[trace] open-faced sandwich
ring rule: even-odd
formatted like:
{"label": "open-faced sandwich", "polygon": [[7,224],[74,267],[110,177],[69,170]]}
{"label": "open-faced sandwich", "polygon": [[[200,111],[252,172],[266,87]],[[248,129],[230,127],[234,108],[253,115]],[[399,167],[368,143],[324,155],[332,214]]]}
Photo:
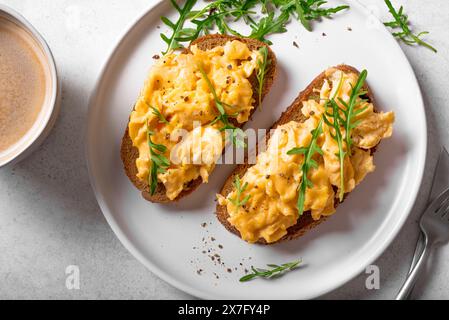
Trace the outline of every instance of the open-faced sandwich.
{"label": "open-faced sandwich", "polygon": [[168,202],[177,200],[190,193],[202,183],[207,181],[225,147],[225,130],[236,133],[251,116],[270,89],[276,73],[276,57],[267,45],[257,40],[220,35],[208,35],[193,41],[189,48],[179,53],[171,52],[159,58],[151,70],[145,85],[133,109],[122,141],[121,156],[127,176],[142,193],[144,198],[153,202]]}
{"label": "open-faced sandwich", "polygon": [[381,140],[392,135],[394,116],[393,112],[384,113],[377,110],[371,91],[365,82],[367,71],[361,73],[349,66],[341,65],[329,69],[318,76],[299,96],[274,125],[269,135],[266,150],[258,154],[255,164],[239,165],[225,183],[218,197],[217,216],[220,222],[229,230],[248,242],[255,243],[269,244],[296,238],[313,228],[335,212],[337,206],[370,172],[374,171],[373,154]]}

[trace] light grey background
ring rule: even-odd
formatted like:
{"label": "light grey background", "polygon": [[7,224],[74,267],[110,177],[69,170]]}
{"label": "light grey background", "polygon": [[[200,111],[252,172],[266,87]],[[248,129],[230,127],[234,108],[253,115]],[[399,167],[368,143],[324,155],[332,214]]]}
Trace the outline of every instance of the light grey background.
{"label": "light grey background", "polygon": [[[23,14],[45,37],[55,56],[63,86],[61,114],[53,131],[41,148],[20,164],[0,170],[0,299],[182,299],[191,297],[167,284],[152,274],[126,251],[107,224],[96,202],[89,183],[84,155],[84,136],[88,99],[103,63],[116,42],[130,24],[151,4],[150,0],[0,0]],[[398,237],[376,263],[381,269],[381,289],[372,291],[365,290],[365,273],[323,298],[389,299],[394,297],[408,270],[418,233],[417,220],[426,203],[439,149],[442,144],[448,146],[449,108],[449,60],[449,30],[446,25],[449,14],[449,0],[402,0],[393,4],[404,3],[418,29],[432,31],[428,39],[440,50],[437,55],[426,49],[403,46],[419,80],[425,99],[429,132],[429,145],[425,178],[415,208]],[[435,252],[428,274],[415,290],[415,297],[426,299],[449,299],[449,245]],[[65,267],[72,264],[80,266],[81,275],[81,289],[69,291],[65,286]],[[360,0],[367,5],[372,5],[380,17],[389,18],[382,0]]]}

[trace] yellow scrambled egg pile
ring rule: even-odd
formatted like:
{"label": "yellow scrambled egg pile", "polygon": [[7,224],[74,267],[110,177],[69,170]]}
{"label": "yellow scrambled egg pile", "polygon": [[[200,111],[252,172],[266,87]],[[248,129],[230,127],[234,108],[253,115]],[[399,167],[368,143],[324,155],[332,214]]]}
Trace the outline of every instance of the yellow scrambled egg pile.
{"label": "yellow scrambled egg pile", "polygon": [[[147,135],[147,131],[151,130],[154,134],[151,138],[155,144],[161,144],[167,147],[165,155],[172,163],[166,172],[157,174],[158,181],[165,185],[167,198],[174,200],[189,182],[200,177],[206,182],[215,165],[215,161],[222,153],[224,146],[224,133],[219,131],[223,123],[210,124],[219,114],[210,88],[200,70],[202,68],[215,89],[218,99],[225,104],[225,111],[240,123],[247,121],[254,104],[252,87],[248,79],[258,67],[258,62],[261,57],[257,50],[252,51],[242,42],[234,40],[212,49],[203,51],[196,46],[192,46],[189,53],[170,53],[161,58],[152,68],[145,85],[131,115],[129,123],[129,135],[134,145],[139,151],[139,156],[136,162],[138,179],[147,181],[151,164]],[[169,122],[165,124],[156,113],[155,108]]]}
{"label": "yellow scrambled egg pile", "polygon": [[[258,155],[256,164],[249,168],[241,180],[241,185],[249,184],[240,197],[243,199],[249,195],[249,200],[245,205],[237,207],[232,200],[237,198],[236,189],[226,197],[218,196],[219,203],[226,206],[229,214],[229,222],[238,229],[243,239],[249,242],[255,242],[263,238],[269,243],[277,241],[287,234],[287,229],[296,224],[299,217],[297,208],[298,188],[302,178],[302,171],[299,169],[304,160],[304,154],[288,155],[287,152],[293,148],[309,146],[312,138],[312,131],[317,127],[324,112],[325,104],[330,98],[341,99],[348,103],[352,90],[358,79],[358,74],[346,73],[336,69],[327,69],[324,83],[318,93],[321,99],[313,99],[303,102],[302,112],[308,118],[303,123],[292,121],[277,128],[268,143],[266,151]],[[359,102],[356,109],[367,108],[356,117],[360,124],[352,131],[353,147],[350,157],[344,157],[344,193],[350,192],[363,180],[366,175],[375,169],[370,149],[374,147],[383,139],[391,136],[394,119],[394,112],[378,113],[374,112],[372,103]],[[331,135],[332,129],[323,122],[323,132],[318,139],[318,144],[323,151],[323,155],[315,154],[314,158],[319,166],[310,170],[308,176],[314,186],[306,189],[304,211],[310,211],[312,218],[317,221],[323,216],[332,215],[335,211],[336,191],[341,186],[340,175],[339,147],[336,141]],[[340,108],[344,106],[339,102]]]}

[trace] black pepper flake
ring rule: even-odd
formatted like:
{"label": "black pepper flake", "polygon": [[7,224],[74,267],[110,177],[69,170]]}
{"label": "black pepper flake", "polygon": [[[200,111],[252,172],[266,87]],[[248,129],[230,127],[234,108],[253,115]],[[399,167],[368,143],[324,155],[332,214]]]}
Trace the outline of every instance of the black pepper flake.
{"label": "black pepper flake", "polygon": [[213,237],[211,237],[211,241],[215,241],[216,239]]}
{"label": "black pepper flake", "polygon": [[227,271],[228,273],[232,273],[232,269],[228,268],[227,267]]}
{"label": "black pepper flake", "polygon": [[204,222],[200,225],[204,228],[208,225],[206,224],[208,223]]}
{"label": "black pepper flake", "polygon": [[295,41],[293,41],[293,46],[296,46],[294,47],[299,48],[299,46],[297,42]]}
{"label": "black pepper flake", "polygon": [[347,28],[348,31],[352,31],[352,28],[350,27]]}
{"label": "black pepper flake", "polygon": [[270,179],[270,175],[266,175],[265,177],[266,179]]}
{"label": "black pepper flake", "polygon": [[221,249],[223,249],[223,246],[220,244],[217,246]]}
{"label": "black pepper flake", "polygon": [[323,32],[322,35],[323,37],[327,36],[327,34]]}
{"label": "black pepper flake", "polygon": [[197,272],[198,275],[201,275],[203,271],[203,269],[198,269]]}
{"label": "black pepper flake", "polygon": [[156,60],[160,59],[160,56],[156,54],[156,56],[155,54],[152,58]]}
{"label": "black pepper flake", "polygon": [[228,70],[232,70],[232,65],[229,64],[227,67]]}

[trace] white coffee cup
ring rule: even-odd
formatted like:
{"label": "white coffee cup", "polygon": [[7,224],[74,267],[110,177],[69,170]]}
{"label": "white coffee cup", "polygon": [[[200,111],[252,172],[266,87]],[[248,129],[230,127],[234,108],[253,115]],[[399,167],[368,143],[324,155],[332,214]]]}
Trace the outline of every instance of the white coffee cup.
{"label": "white coffee cup", "polygon": [[14,10],[4,5],[0,4],[0,19],[5,19],[15,24],[21,31],[25,31],[27,35],[34,44],[33,49],[40,51],[36,53],[41,57],[42,67],[45,69],[46,87],[44,102],[37,118],[32,126],[21,139],[6,149],[0,152],[0,168],[8,164],[12,164],[22,160],[38,147],[48,135],[55,123],[60,107],[61,86],[58,79],[56,65],[52,54],[46,42],[36,29],[22,16]]}

